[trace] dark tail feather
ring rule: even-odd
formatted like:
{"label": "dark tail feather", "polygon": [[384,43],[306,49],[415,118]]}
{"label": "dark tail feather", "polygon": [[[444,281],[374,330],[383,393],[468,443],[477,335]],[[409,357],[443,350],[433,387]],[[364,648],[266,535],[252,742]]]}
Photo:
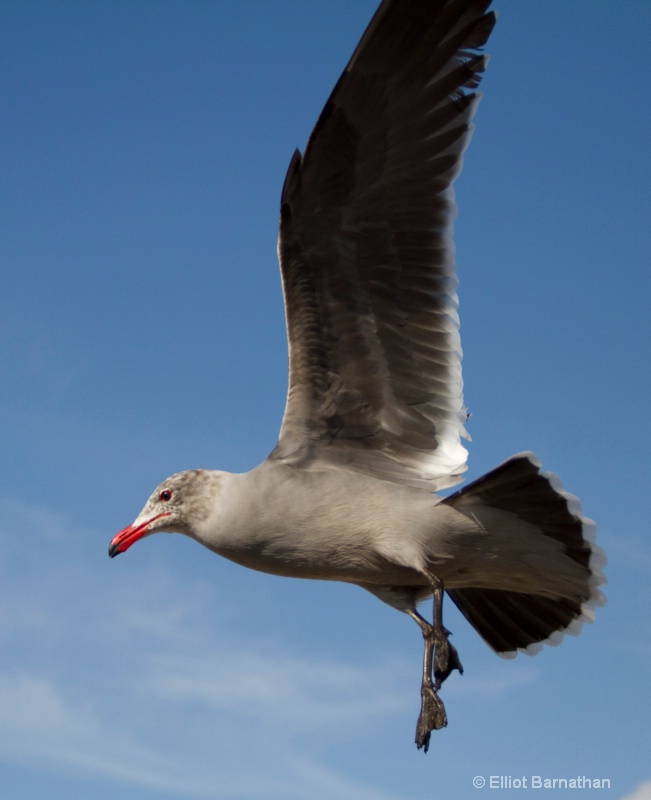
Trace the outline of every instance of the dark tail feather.
{"label": "dark tail feather", "polygon": [[444,500],[458,511],[470,515],[479,504],[514,515],[537,528],[541,534],[562,543],[565,554],[584,569],[585,581],[579,597],[551,597],[520,592],[478,588],[450,589],[447,593],[466,618],[490,646],[499,654],[512,655],[519,649],[531,654],[539,651],[544,643],[557,645],[566,633],[577,634],[583,623],[594,619],[594,607],[604,604],[604,598],[598,587],[606,581],[600,569],[606,564],[603,552],[594,543],[595,524],[582,516],[578,499],[564,491],[557,476],[540,472],[540,463],[533,453],[524,453],[513,457],[483,477]]}

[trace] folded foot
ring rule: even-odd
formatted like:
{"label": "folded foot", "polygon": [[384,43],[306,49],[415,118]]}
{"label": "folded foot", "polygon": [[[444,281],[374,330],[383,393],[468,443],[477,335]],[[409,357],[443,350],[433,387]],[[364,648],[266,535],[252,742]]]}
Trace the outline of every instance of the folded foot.
{"label": "folded foot", "polygon": [[456,649],[449,641],[450,632],[444,628],[437,629],[433,627],[432,636],[434,644],[434,667],[435,689],[440,689],[443,682],[456,668],[463,675],[463,667]]}

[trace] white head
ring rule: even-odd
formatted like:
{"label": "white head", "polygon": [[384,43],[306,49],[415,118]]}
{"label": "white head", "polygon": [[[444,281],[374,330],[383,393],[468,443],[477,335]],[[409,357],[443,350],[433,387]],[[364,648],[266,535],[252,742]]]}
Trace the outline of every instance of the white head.
{"label": "white head", "polygon": [[114,536],[109,547],[109,554],[111,558],[125,551],[139,539],[157,532],[178,532],[196,538],[195,531],[197,526],[207,518],[214,507],[215,497],[222,478],[222,473],[210,470],[187,470],[173,475],[158,486],[153,492],[142,511],[133,523]]}

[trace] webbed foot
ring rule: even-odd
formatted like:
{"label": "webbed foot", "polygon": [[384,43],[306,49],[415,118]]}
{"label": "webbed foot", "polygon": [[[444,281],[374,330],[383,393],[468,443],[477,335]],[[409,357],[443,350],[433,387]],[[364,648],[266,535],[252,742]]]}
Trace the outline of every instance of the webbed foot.
{"label": "webbed foot", "polygon": [[433,686],[430,682],[422,684],[421,693],[422,702],[420,714],[417,723],[415,741],[418,749],[424,749],[424,753],[428,751],[430,739],[431,731],[443,728],[447,725],[447,717],[444,705]]}

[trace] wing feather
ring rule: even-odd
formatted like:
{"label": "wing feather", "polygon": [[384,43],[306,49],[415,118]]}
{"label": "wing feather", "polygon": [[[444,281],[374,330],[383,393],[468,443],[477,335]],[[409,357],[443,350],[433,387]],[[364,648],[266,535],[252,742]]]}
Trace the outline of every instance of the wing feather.
{"label": "wing feather", "polygon": [[342,466],[391,481],[437,489],[459,482],[468,455],[459,438],[465,435],[452,222],[456,211],[451,185],[459,171],[478,97],[475,92],[487,59],[478,52],[492,31],[495,15],[486,12],[489,0],[386,0],[380,6],[319,117],[303,157],[297,150],[290,164],[282,193],[279,254],[285,299],[290,369],[287,403],[279,441],[271,457],[307,468]]}

